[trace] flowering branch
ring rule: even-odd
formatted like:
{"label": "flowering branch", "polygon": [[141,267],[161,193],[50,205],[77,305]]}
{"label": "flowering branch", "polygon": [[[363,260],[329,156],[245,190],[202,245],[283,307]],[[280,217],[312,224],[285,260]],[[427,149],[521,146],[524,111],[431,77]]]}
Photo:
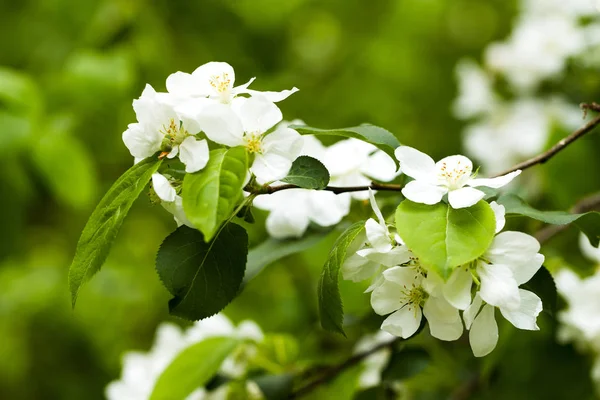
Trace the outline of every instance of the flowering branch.
{"label": "flowering branch", "polygon": [[381,350],[387,348],[391,348],[402,339],[396,337],[396,339],[383,343],[378,344],[369,350],[356,354],[337,365],[335,365],[325,370],[322,375],[314,380],[294,391],[288,396],[288,399],[296,399],[308,394],[319,386],[327,383],[332,380],[341,373],[347,369],[357,364],[371,355],[376,353]]}
{"label": "flowering branch", "polygon": [[[373,182],[369,185],[344,187],[330,186],[325,187],[323,190],[332,192],[336,194],[361,191],[366,191],[370,189],[382,191],[401,191],[404,185],[392,184],[386,184]],[[285,185],[271,186],[265,186],[257,189],[247,187],[243,189],[256,194],[271,194],[282,190],[300,188],[300,186],[289,184],[283,184]]]}
{"label": "flowering branch", "polygon": [[[515,165],[509,169],[498,174],[495,176],[501,176],[517,170],[524,170],[538,164],[542,164],[546,162],[575,141],[593,130],[596,126],[600,124],[600,116],[598,116],[585,125],[561,140],[551,148],[545,152],[525,161]],[[592,110],[600,113],[600,104],[594,103],[588,104],[583,102],[580,106],[584,112],[584,118],[588,110]]]}

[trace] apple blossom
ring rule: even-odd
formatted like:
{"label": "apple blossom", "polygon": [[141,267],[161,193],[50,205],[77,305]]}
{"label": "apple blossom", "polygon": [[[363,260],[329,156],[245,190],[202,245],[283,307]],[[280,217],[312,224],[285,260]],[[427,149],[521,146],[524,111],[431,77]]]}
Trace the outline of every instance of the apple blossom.
{"label": "apple blossom", "polygon": [[506,185],[522,172],[518,170],[497,178],[483,179],[474,178],[472,162],[468,158],[461,155],[455,155],[446,157],[436,163],[428,155],[408,146],[400,146],[395,150],[395,154],[401,165],[402,172],[415,179],[405,186],[402,190],[403,196],[412,201],[430,205],[439,203],[444,195],[448,193],[448,202],[454,208],[463,208],[472,206],[484,197],[486,193],[474,188],[481,186],[495,188],[499,188]]}
{"label": "apple blossom", "polygon": [[199,126],[193,120],[180,116],[163,96],[155,91],[150,85],[146,85],[141,97],[133,102],[133,106],[138,122],[130,124],[122,137],[125,144],[132,155],[138,160],[149,157],[161,150],[169,159],[177,156],[186,166],[186,172],[191,173],[201,170],[207,164],[209,157],[208,143],[204,139],[200,140],[193,135],[200,131]]}

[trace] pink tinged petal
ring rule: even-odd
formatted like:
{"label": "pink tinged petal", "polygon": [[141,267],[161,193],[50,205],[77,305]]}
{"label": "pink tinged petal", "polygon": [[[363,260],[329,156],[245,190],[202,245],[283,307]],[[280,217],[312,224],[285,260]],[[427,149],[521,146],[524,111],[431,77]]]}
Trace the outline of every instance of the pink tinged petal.
{"label": "pink tinged petal", "polygon": [[505,225],[505,206],[501,205],[494,201],[493,200],[490,204],[490,206],[495,214],[496,226],[496,233],[500,232],[504,227]]}
{"label": "pink tinged petal", "polygon": [[250,171],[256,176],[258,184],[263,184],[281,179],[287,176],[292,164],[291,160],[285,157],[272,153],[268,153],[264,154],[257,154],[255,160],[250,169]]}
{"label": "pink tinged petal", "polygon": [[224,104],[213,104],[202,109],[198,114],[196,120],[201,128],[209,139],[217,143],[232,147],[238,146],[244,144],[243,136],[244,132],[242,124],[236,114],[232,111],[230,107]]}
{"label": "pink tinged petal", "polygon": [[342,275],[345,280],[350,280],[354,282],[359,282],[371,278],[380,268],[380,264],[374,262],[355,253],[347,257],[342,267]]}
{"label": "pink tinged petal", "polygon": [[443,287],[443,294],[446,300],[454,307],[461,310],[466,310],[471,303],[471,289],[473,281],[469,268],[463,267],[457,267],[452,273],[446,284]]}
{"label": "pink tinged petal", "polygon": [[247,93],[253,96],[263,96],[268,100],[274,103],[281,101],[287,98],[293,94],[299,91],[299,89],[295,87],[291,88],[293,89],[288,90],[284,90],[279,92],[271,91],[264,91],[246,90],[242,93]]}
{"label": "pink tinged petal", "polygon": [[380,315],[385,315],[395,311],[405,304],[401,301],[403,286],[388,280],[384,280],[378,287],[374,289],[371,295],[371,306],[376,313]]}
{"label": "pink tinged petal", "polygon": [[512,323],[516,328],[526,330],[540,330],[536,323],[537,316],[539,315],[543,308],[541,299],[535,294],[527,290],[519,289],[521,300],[519,308],[514,310],[508,310],[500,307],[500,310],[505,319]]}
{"label": "pink tinged petal", "polygon": [[392,243],[389,236],[389,232],[372,218],[369,218],[365,224],[365,229],[368,241],[373,248],[379,252],[385,253],[389,252],[392,248]]}
{"label": "pink tinged petal", "polygon": [[309,222],[309,220],[306,214],[297,212],[297,210],[285,209],[278,209],[278,210],[269,214],[266,221],[266,227],[269,234],[276,239],[282,239],[296,237],[301,237],[307,229]]}
{"label": "pink tinged petal", "polygon": [[465,208],[473,206],[485,196],[485,193],[479,190],[467,187],[462,187],[462,188],[454,190],[449,191],[448,196],[448,200],[450,205],[455,209]]}
{"label": "pink tinged petal", "polygon": [[508,266],[497,264],[487,264],[480,262],[477,268],[477,273],[479,276],[481,283],[479,294],[485,302],[494,306],[503,307],[514,309],[518,308],[520,303],[520,298],[518,290],[518,285],[514,278],[511,270]]}
{"label": "pink tinged petal", "polygon": [[357,254],[370,260],[378,264],[383,265],[387,267],[394,267],[405,263],[409,261],[412,254],[405,246],[396,246],[386,253],[381,253],[374,249],[363,249],[358,251]]}
{"label": "pink tinged petal", "polygon": [[440,202],[442,198],[448,191],[446,188],[416,180],[408,183],[402,190],[402,194],[408,199],[414,202],[430,205],[436,204]]}
{"label": "pink tinged petal", "polygon": [[176,195],[176,191],[171,185],[166,177],[158,173],[154,173],[152,176],[152,186],[155,192],[160,199],[167,202],[174,202]]}
{"label": "pink tinged petal", "polygon": [[469,330],[473,322],[480,310],[483,302],[479,294],[480,293],[476,293],[471,304],[467,308],[463,313],[463,317],[465,324],[466,329]]}
{"label": "pink tinged petal", "polygon": [[469,337],[469,341],[475,357],[482,357],[492,352],[496,346],[498,341],[498,328],[494,314],[494,308],[489,305],[485,305],[479,314],[475,319],[471,327]]}
{"label": "pink tinged petal", "polygon": [[186,166],[186,173],[192,173],[197,172],[205,167],[209,159],[209,148],[206,140],[199,140],[192,136],[188,136],[181,144],[179,158]]}
{"label": "pink tinged petal", "polygon": [[142,124],[135,123],[133,124],[129,124],[128,129],[123,133],[122,138],[124,143],[129,150],[132,156],[143,159],[151,156],[160,150],[163,137],[158,131],[146,129]]}
{"label": "pink tinged petal", "polygon": [[400,173],[396,171],[396,165],[390,156],[384,152],[378,150],[369,156],[364,166],[360,168],[361,173],[377,180],[387,182],[392,180]]}
{"label": "pink tinged petal", "polygon": [[243,127],[244,131],[248,133],[264,133],[282,120],[282,114],[279,108],[273,103],[262,97],[253,97],[246,100],[241,106],[238,114]]}
{"label": "pink tinged petal", "polygon": [[441,340],[450,341],[457,340],[462,335],[463,329],[463,325],[458,311],[442,298],[429,297],[424,306],[423,313],[429,324],[431,335]]}
{"label": "pink tinged petal", "polygon": [[499,188],[504,186],[511,182],[511,181],[521,173],[521,170],[518,170],[499,177],[486,179],[472,179],[466,184],[473,187],[483,186],[493,188]]}
{"label": "pink tinged petal", "polygon": [[381,329],[393,335],[406,339],[412,336],[417,330],[420,324],[422,317],[422,312],[420,307],[406,305],[386,318],[382,324]]}
{"label": "pink tinged petal", "polygon": [[417,180],[431,181],[434,177],[435,173],[435,163],[433,159],[426,154],[407,146],[401,146],[395,149],[395,157],[400,161],[400,167],[403,173]]}

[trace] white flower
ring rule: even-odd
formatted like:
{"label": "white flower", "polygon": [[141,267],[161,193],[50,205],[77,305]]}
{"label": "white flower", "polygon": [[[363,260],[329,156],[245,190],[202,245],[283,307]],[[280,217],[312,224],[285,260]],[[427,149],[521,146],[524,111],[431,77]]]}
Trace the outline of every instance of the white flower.
{"label": "white flower", "polygon": [[248,86],[253,82],[255,78],[250,79],[247,83],[234,88],[235,78],[235,73],[232,67],[228,63],[222,62],[209,62],[199,67],[190,74],[182,72],[177,72],[170,75],[167,79],[166,84],[168,92],[180,98],[191,97],[212,99],[228,105],[240,94],[260,95],[272,102],[276,102],[281,101],[299,90],[295,87],[290,90],[286,90],[279,92],[261,92],[248,89]]}
{"label": "white flower", "polygon": [[474,62],[470,60],[461,60],[456,67],[456,72],[458,83],[458,97],[455,101],[453,107],[454,114],[459,118],[464,119],[471,118],[497,109],[497,98],[492,88],[492,83],[490,77]]}
{"label": "white flower", "polygon": [[152,174],[152,186],[154,191],[161,201],[161,205],[169,212],[173,215],[178,226],[184,225],[196,229],[187,217],[183,208],[182,197],[178,195],[176,190],[172,185],[168,178],[159,173]]}
{"label": "white flower", "polygon": [[[157,380],[163,372],[177,356],[184,349],[207,338],[219,336],[235,337],[256,342],[263,339],[263,335],[259,327],[251,321],[242,322],[237,328],[223,315],[218,314],[210,318],[197,322],[191,327],[184,331],[176,325],[169,323],[164,323],[158,327],[155,342],[151,349],[148,353],[132,352],[126,353],[123,358],[123,370],[121,379],[110,383],[106,388],[105,394],[108,400],[147,400],[150,396]],[[220,368],[221,372],[235,378],[239,377],[245,372],[247,359],[244,353],[239,353],[239,349],[244,351],[244,345],[239,345],[237,353],[227,358]],[[208,393],[204,388],[199,388],[188,396],[186,400],[195,400],[224,399],[228,388],[224,387]]]}
{"label": "white flower", "polygon": [[420,324],[423,314],[427,319],[431,335],[441,340],[456,340],[462,335],[463,326],[457,309],[453,307],[442,297],[435,297],[426,291],[423,285],[424,277],[419,267],[405,266],[407,267],[394,267],[383,271],[383,282],[372,291],[371,298],[371,304],[375,312],[381,315],[391,314],[383,321],[381,329],[402,338],[408,338],[416,332]]}
{"label": "white flower", "polygon": [[[358,186],[369,185],[372,179],[387,182],[395,178],[398,174],[396,171],[396,166],[392,159],[385,153],[379,150],[373,145],[357,139],[346,139],[336,143],[328,148],[323,162],[330,173],[331,177],[330,185],[335,186]],[[353,198],[361,200],[368,200],[368,194],[365,190],[361,192],[354,192],[351,194]]]}
{"label": "white flower", "polygon": [[[469,339],[473,354],[477,357],[482,357],[492,352],[496,346],[498,339],[498,327],[495,318],[495,307],[484,303],[478,293],[475,296],[472,303],[464,312],[463,317],[465,322],[465,326],[469,331]],[[542,310],[542,303],[540,298],[536,294],[522,289],[518,289],[519,301],[519,308],[515,309],[507,309],[499,306],[502,316],[517,328],[525,330],[539,330],[536,321],[537,317]]]}
{"label": "white flower", "polygon": [[261,184],[284,178],[288,173],[293,161],[299,155],[302,148],[302,137],[295,131],[283,125],[271,133],[266,132],[283,119],[281,112],[275,104],[263,97],[256,96],[248,99],[240,99],[239,106],[235,110],[224,104],[214,104],[201,109],[198,115],[197,120],[208,138],[217,143],[232,147],[237,146],[244,146],[255,158],[250,170]]}
{"label": "white flower", "polygon": [[180,160],[186,165],[186,172],[192,173],[201,170],[209,160],[209,150],[206,140],[199,140],[193,135],[200,131],[199,127],[193,120],[182,117],[176,113],[173,107],[165,97],[155,91],[150,85],[146,85],[141,97],[133,102],[133,107],[136,113],[138,122],[130,124],[122,137],[125,144],[133,156],[137,159],[141,159],[152,156],[159,151],[163,151],[168,158],[173,158],[179,155]]}
{"label": "white flower", "polygon": [[[362,389],[378,386],[381,382],[381,375],[388,363],[391,357],[392,351],[389,347],[384,347],[362,360],[363,369],[358,379],[358,387]],[[358,354],[368,351],[379,345],[391,342],[395,337],[387,332],[381,330],[376,333],[363,336],[355,345],[353,353]]]}
{"label": "white flower", "polygon": [[[294,237],[301,237],[305,232],[311,222],[324,227],[332,226],[337,224],[350,212],[350,202],[351,198],[347,195],[337,195],[332,192],[302,189],[290,189],[278,191],[272,194],[257,196],[253,203],[258,208],[271,211],[266,221],[266,227],[269,234],[273,237],[279,239]],[[312,136],[305,136],[303,147],[300,155],[308,155],[317,159],[322,159],[326,150],[319,140]]]}
{"label": "white flower", "polygon": [[400,146],[395,151],[395,155],[400,162],[403,173],[415,179],[403,188],[402,193],[408,199],[415,202],[432,205],[441,201],[444,195],[448,193],[448,202],[454,208],[462,208],[469,207],[475,204],[485,196],[484,192],[474,188],[480,186],[499,188],[507,184],[520,174],[520,170],[496,178],[486,179],[477,179],[472,177],[473,167],[472,163],[468,158],[461,155],[457,155],[446,157],[436,163],[431,157],[413,148],[406,146]]}

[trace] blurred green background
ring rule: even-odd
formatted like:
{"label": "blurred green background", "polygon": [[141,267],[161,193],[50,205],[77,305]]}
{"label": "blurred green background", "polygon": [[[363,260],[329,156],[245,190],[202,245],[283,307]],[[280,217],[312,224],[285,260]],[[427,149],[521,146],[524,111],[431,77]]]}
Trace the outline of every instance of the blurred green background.
{"label": "blurred green background", "polygon": [[[168,319],[168,293],[160,284],[152,265],[159,243],[176,226],[169,215],[143,197],[135,204],[102,271],[83,289],[76,311],[71,310],[66,274],[81,229],[101,195],[132,162],[120,135],[135,118],[131,105],[147,82],[162,91],[167,75],[178,70],[189,72],[207,61],[226,61],[233,65],[241,83],[256,75],[255,90],[280,90],[297,86],[301,91],[281,104],[285,119],[301,118],[313,127],[332,128],[370,122],[391,130],[406,144],[417,146],[436,158],[460,151],[462,123],[452,117],[450,106],[456,95],[454,66],[461,57],[479,58],[484,45],[507,36],[516,7],[513,0],[202,0],[79,0],[0,1],[0,222],[0,399],[101,399],[105,384],[119,376],[121,355],[127,349],[149,349],[157,324]],[[349,349],[352,342],[324,334],[318,328],[315,291],[316,277],[334,237],[330,237],[308,254],[287,258],[264,271],[226,311],[233,319],[254,318],[266,331],[293,332],[307,349]],[[555,398],[557,387],[566,387],[570,393],[591,396],[586,359],[576,356],[571,348],[554,345],[550,329],[535,334],[511,330],[494,354],[507,371],[521,366],[515,375],[500,375],[501,398],[525,383],[539,382],[540,398]],[[489,361],[474,360],[468,351],[468,342],[431,350],[446,361],[420,380],[433,388],[428,398],[443,398],[455,385]],[[585,178],[565,178],[564,162],[571,174],[588,171],[594,152],[587,158],[569,157],[553,164],[556,176],[570,181],[559,197],[546,199],[546,204],[566,208],[577,198],[599,187]],[[343,283],[347,314],[361,317],[369,314],[368,298],[357,285]],[[574,103],[589,99],[584,87],[568,92]],[[255,245],[266,237],[259,225],[251,238]],[[573,234],[559,243],[564,249],[576,242]],[[367,205],[357,205],[356,213],[369,213]]]}

